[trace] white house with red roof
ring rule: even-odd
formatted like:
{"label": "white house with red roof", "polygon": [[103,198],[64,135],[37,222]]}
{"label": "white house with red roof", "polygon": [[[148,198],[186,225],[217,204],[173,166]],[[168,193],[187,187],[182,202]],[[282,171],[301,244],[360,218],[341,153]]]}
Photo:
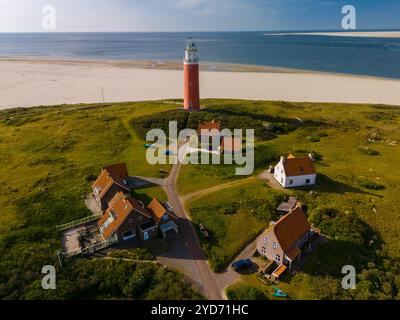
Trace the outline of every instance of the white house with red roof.
{"label": "white house with red roof", "polygon": [[304,157],[297,157],[290,155],[287,157],[282,156],[279,163],[276,166],[274,170],[274,178],[285,188],[290,188],[308,186],[315,185],[317,176],[316,170],[314,164],[314,159],[311,155]]}

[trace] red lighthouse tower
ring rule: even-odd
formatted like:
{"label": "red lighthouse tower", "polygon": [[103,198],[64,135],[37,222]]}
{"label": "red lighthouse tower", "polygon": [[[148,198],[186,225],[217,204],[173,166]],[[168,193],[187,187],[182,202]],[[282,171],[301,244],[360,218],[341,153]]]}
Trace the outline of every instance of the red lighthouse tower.
{"label": "red lighthouse tower", "polygon": [[192,39],[189,39],[186,44],[184,63],[184,109],[192,111],[193,110],[200,110],[200,101],[199,78],[199,65],[198,50]]}

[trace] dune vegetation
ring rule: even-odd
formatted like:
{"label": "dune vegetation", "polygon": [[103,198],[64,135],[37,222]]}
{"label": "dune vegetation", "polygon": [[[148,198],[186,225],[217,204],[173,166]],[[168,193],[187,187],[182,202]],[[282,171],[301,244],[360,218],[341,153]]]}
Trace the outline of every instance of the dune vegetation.
{"label": "dune vegetation", "polygon": [[[280,155],[292,153],[298,155],[313,153],[317,157],[318,185],[312,190],[297,190],[291,191],[305,203],[310,220],[333,240],[316,251],[307,261],[302,272],[283,280],[282,287],[294,298],[332,299],[339,298],[398,298],[400,284],[398,265],[400,254],[400,224],[398,204],[398,195],[400,191],[400,108],[391,106],[305,103],[228,100],[203,100],[205,109],[197,114],[185,115],[173,101],[43,107],[0,111],[0,298],[42,298],[37,291],[42,265],[56,264],[56,253],[60,248],[60,238],[54,226],[89,215],[82,198],[90,191],[91,177],[98,175],[101,166],[124,161],[132,175],[163,177],[170,169],[169,165],[150,166],[145,159],[144,136],[146,129],[165,125],[164,119],[176,118],[185,125],[195,128],[200,120],[219,119],[224,127],[256,129],[256,175],[278,160]],[[213,231],[209,244],[203,239],[203,247],[217,270],[223,268],[236,253],[274,218],[271,207],[282,196],[254,178],[256,182],[247,188],[236,186],[216,194],[207,194],[186,204],[195,224],[204,223]],[[169,279],[173,294],[187,299],[198,297],[194,292],[181,289],[188,286],[172,286],[173,282],[185,281],[179,274],[162,272],[150,263],[146,272],[137,266],[138,273],[145,272],[148,283],[142,287],[133,279],[120,279],[133,283],[131,287],[120,285],[117,279],[109,280],[103,271],[110,267],[111,261],[83,260],[72,260],[66,270],[75,269],[75,279],[91,277],[92,271],[99,270],[95,280],[79,292],[71,290],[75,280],[60,270],[59,279],[65,282],[66,293],[55,297],[60,299],[89,297],[94,298],[169,298],[163,293],[161,279]],[[181,195],[239,179],[232,173],[233,167],[193,166],[183,166],[177,182]],[[340,266],[353,263],[359,273],[360,291],[353,293],[342,293],[340,289]],[[267,293],[271,290],[252,276],[245,276],[240,281]],[[146,199],[152,196],[165,196],[162,191],[156,188],[139,195]],[[125,273],[134,267],[115,262],[115,269]],[[109,283],[116,284],[116,290],[111,297],[104,294]],[[244,297],[243,289],[236,295],[231,292],[232,297]],[[251,295],[260,297],[259,290],[251,290]],[[250,206],[256,200],[258,211]],[[232,241],[235,232],[241,236]]]}

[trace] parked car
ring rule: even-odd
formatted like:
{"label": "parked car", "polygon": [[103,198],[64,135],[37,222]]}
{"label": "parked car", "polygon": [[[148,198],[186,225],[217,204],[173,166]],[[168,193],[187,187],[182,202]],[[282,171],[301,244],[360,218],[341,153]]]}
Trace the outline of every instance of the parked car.
{"label": "parked car", "polygon": [[252,266],[253,264],[253,262],[249,259],[241,259],[243,260],[239,260],[233,263],[232,263],[231,267],[237,272],[239,272]]}

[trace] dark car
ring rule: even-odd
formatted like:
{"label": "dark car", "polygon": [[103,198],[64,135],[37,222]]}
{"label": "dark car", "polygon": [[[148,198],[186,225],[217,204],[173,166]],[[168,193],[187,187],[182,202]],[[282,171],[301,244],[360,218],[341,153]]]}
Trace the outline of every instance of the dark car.
{"label": "dark car", "polygon": [[253,262],[249,259],[242,259],[244,260],[239,260],[233,263],[232,263],[231,267],[237,272],[239,272],[252,266],[253,264]]}

